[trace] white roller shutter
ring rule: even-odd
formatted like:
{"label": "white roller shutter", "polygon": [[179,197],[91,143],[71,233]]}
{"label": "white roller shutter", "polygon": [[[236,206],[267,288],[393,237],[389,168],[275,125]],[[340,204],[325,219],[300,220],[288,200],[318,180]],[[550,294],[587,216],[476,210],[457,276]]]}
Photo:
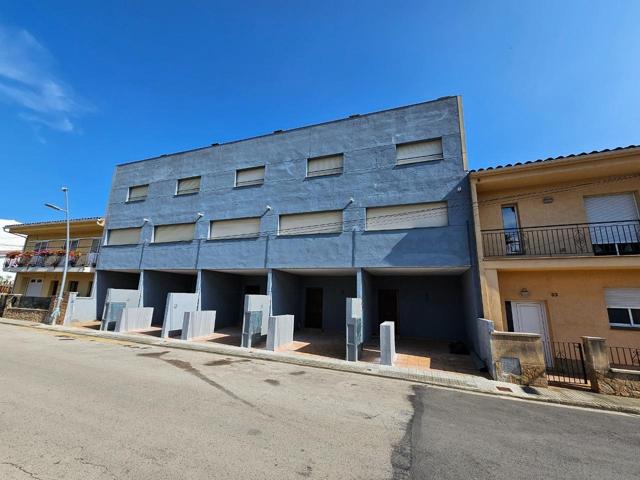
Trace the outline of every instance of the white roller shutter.
{"label": "white roller shutter", "polygon": [[140,240],[141,229],[139,226],[134,228],[110,229],[108,233],[107,245],[121,245],[138,244]]}
{"label": "white roller shutter", "polygon": [[178,195],[185,194],[196,193],[200,190],[201,177],[192,177],[178,180],[176,194]]}
{"label": "white roller shutter", "polygon": [[597,244],[628,243],[638,242],[638,211],[633,193],[620,194],[585,197],[584,202],[588,223],[596,225],[589,225],[592,243]]}
{"label": "white roller shutter", "polygon": [[148,185],[140,185],[138,186],[133,186],[129,188],[128,197],[128,201],[142,200],[146,198],[148,193]]}
{"label": "white roller shutter", "polygon": [[264,183],[265,171],[265,166],[239,170],[236,171],[236,186],[241,186],[258,185]]}
{"label": "white roller shutter", "polygon": [[260,229],[260,217],[255,217],[253,218],[247,218],[227,220],[219,220],[211,222],[211,239],[238,238],[255,237],[259,235]]}
{"label": "white roller shutter", "polygon": [[327,211],[285,215],[281,215],[279,221],[279,235],[297,235],[327,233],[337,233],[342,232],[343,214],[342,210],[337,210],[333,211]]}
{"label": "white roller shutter", "polygon": [[640,288],[607,288],[605,291],[605,299],[607,308],[625,308],[640,309]]}
{"label": "white roller shutter", "polygon": [[443,159],[442,139],[436,139],[434,140],[414,142],[396,145],[396,162],[398,165],[437,160]]}
{"label": "white roller shutter", "polygon": [[308,159],[307,166],[307,177],[329,175],[343,173],[343,154],[335,155]]}
{"label": "white roller shutter", "polygon": [[446,202],[439,202],[435,203],[427,203],[366,208],[366,230],[370,231],[377,230],[388,230],[433,227],[440,227],[448,225],[448,211]]}
{"label": "white roller shutter", "polygon": [[155,227],[154,243],[159,243],[179,241],[189,241],[194,239],[195,223],[188,223],[186,224],[159,225]]}

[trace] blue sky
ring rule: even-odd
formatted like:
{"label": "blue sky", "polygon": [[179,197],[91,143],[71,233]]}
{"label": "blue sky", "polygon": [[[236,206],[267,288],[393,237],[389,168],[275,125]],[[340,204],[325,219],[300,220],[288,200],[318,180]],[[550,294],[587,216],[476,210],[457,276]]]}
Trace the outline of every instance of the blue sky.
{"label": "blue sky", "polygon": [[4,174],[0,218],[34,221],[60,218],[41,203],[61,201],[60,185],[69,185],[73,217],[103,215],[115,164],[162,154],[436,98],[462,94],[471,168],[640,143],[640,2],[632,1],[358,1],[169,2],[157,1],[27,1],[0,0],[0,162]]}

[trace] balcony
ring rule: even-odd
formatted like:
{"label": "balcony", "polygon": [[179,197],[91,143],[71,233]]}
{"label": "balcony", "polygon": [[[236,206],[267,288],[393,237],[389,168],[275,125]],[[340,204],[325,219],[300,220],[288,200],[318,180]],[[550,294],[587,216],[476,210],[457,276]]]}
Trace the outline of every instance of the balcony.
{"label": "balcony", "polygon": [[[54,271],[63,270],[66,251],[66,241],[57,239],[34,242],[28,242],[23,251],[7,253],[4,264],[4,270],[12,272],[31,271]],[[99,255],[100,238],[88,238],[86,239],[73,239],[70,243],[68,266],[73,271],[86,271],[96,267]]]}
{"label": "balcony", "polygon": [[531,227],[514,229],[482,230],[482,240],[484,257],[555,257],[578,256],[607,256],[640,255],[640,221],[624,221]]}

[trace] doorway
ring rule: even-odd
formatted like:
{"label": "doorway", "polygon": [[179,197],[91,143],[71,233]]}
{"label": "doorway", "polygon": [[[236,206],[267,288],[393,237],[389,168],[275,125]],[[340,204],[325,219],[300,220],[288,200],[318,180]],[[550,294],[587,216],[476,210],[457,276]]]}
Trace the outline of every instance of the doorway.
{"label": "doorway", "polygon": [[37,297],[41,296],[43,284],[43,279],[30,279],[25,294],[25,296]]}
{"label": "doorway", "polygon": [[540,334],[543,344],[545,357],[549,366],[553,364],[549,341],[550,341],[546,313],[545,302],[512,302],[513,327],[515,332]]}
{"label": "doorway", "polygon": [[323,313],[323,288],[306,288],[305,321],[305,328],[315,328],[322,329]]}
{"label": "doorway", "polygon": [[260,286],[258,285],[246,285],[244,288],[243,302],[244,300],[244,296],[249,295],[260,295]]}
{"label": "doorway", "polygon": [[395,333],[397,337],[399,333],[399,326],[398,321],[399,317],[398,312],[398,290],[392,289],[380,289],[378,292],[378,327],[377,332],[372,332],[377,335],[379,331],[380,324],[386,321],[394,322]]}

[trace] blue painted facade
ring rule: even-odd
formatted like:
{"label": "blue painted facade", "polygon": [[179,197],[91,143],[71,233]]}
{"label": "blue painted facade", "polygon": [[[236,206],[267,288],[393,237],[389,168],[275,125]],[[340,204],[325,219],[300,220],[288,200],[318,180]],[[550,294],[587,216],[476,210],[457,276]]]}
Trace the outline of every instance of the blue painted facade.
{"label": "blue painted facade", "polygon": [[[341,270],[352,279],[358,295],[375,296],[375,277],[384,276],[384,269],[423,269],[432,281],[439,272],[461,274],[475,265],[471,201],[467,177],[464,138],[459,97],[447,97],[433,101],[150,159],[116,166],[106,216],[106,230],[142,226],[142,241],[139,245],[103,246],[98,267],[98,282],[102,272],[115,271],[138,272],[144,270],[181,272],[222,271],[263,275],[272,293],[274,314],[286,314],[285,305],[295,305],[298,311],[304,309],[286,295],[302,296],[305,285],[313,282],[307,279],[291,287],[293,282],[273,277],[283,269],[295,273],[295,269],[306,269],[305,276],[324,269]],[[448,226],[386,231],[365,231],[365,208],[370,207],[419,203],[424,202],[448,202]],[[296,236],[277,236],[278,215],[312,211],[343,210],[344,227],[342,233]],[[262,216],[259,238],[218,240],[208,240],[210,221],[215,220]],[[442,137],[443,160],[396,166],[396,144]],[[157,244],[151,243],[154,225],[196,222],[194,241]],[[306,178],[307,158],[340,153],[344,155],[343,174]],[[234,188],[236,170],[265,165],[265,179],[262,185]],[[201,175],[200,193],[175,196],[177,179]],[[474,274],[472,281],[458,280],[450,295],[462,302],[462,288],[474,290],[463,295],[477,298],[477,281]],[[128,187],[149,184],[147,197],[144,201],[127,203]],[[414,301],[405,306],[405,322],[425,308]],[[451,314],[465,323],[463,308],[451,309]],[[376,314],[371,300],[366,308],[370,319]],[[203,293],[203,305],[216,296]],[[434,314],[439,318],[446,314],[440,305]],[[203,276],[202,289],[208,288],[207,276]],[[394,281],[392,276],[384,279],[385,287]],[[439,288],[441,297],[448,293]],[[218,285],[223,277],[215,277]]]}

